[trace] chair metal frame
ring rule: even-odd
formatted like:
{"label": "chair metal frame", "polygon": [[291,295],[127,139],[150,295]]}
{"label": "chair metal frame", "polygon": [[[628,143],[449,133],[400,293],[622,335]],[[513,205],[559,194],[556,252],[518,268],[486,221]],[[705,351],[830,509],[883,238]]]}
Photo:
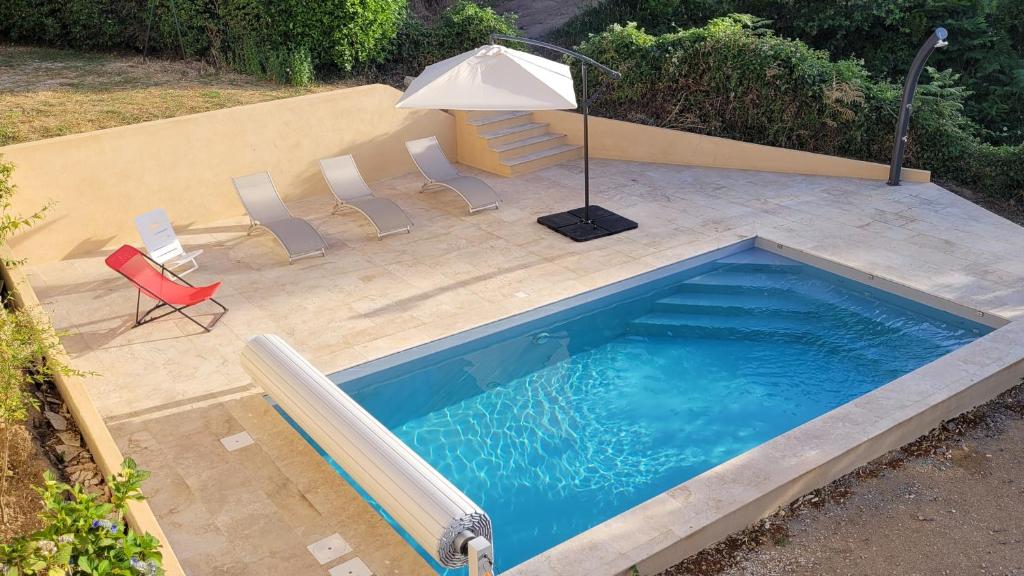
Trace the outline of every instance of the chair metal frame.
{"label": "chair metal frame", "polygon": [[[119,270],[115,270],[124,277],[138,289],[134,328],[168,316],[176,312],[181,314],[206,332],[210,332],[220,319],[228,312],[228,308],[212,297],[197,303],[180,307],[172,305],[150,291],[145,289],[133,279]],[[183,310],[208,301],[212,302],[223,310],[209,325],[204,325]],[[170,274],[174,279],[192,288],[197,287],[141,251],[138,251],[141,256],[160,269],[162,275],[166,278],[166,274]],[[158,301],[156,305],[140,315],[141,307],[141,296],[144,290],[148,297]],[[170,310],[156,316],[148,317],[154,312],[165,306],[170,307]]]}

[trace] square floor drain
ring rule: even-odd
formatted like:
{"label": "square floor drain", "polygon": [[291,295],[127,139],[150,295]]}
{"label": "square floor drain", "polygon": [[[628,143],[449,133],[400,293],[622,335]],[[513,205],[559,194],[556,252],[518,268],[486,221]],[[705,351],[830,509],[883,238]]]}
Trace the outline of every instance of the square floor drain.
{"label": "square floor drain", "polygon": [[372,572],[360,558],[354,558],[339,565],[329,570],[330,576],[373,576]]}
{"label": "square floor drain", "polygon": [[253,439],[248,432],[243,432],[239,433],[223,438],[220,441],[225,448],[229,451],[234,451],[254,443]]}
{"label": "square floor drain", "polygon": [[328,563],[352,551],[350,545],[338,534],[336,533],[306,547],[321,565]]}

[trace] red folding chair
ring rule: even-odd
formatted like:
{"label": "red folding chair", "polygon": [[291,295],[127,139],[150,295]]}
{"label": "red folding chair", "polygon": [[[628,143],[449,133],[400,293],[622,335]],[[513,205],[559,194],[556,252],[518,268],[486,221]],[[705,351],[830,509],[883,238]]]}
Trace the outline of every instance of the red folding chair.
{"label": "red folding chair", "polygon": [[[217,282],[208,286],[197,287],[170,271],[130,245],[124,245],[105,259],[106,264],[138,287],[135,327],[177,312],[208,332],[229,309],[213,298],[222,283]],[[206,327],[183,310],[206,301],[210,301],[220,307],[223,311]],[[140,316],[141,297],[144,294],[158,303]],[[152,313],[165,306],[172,308],[165,313],[150,317]],[[165,276],[169,273],[173,278]]]}

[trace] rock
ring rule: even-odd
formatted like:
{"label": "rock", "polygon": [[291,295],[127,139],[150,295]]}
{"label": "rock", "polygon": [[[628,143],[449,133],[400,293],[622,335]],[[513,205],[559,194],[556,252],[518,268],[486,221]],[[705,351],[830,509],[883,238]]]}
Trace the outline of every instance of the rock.
{"label": "rock", "polygon": [[65,473],[69,475],[73,474],[77,472],[87,472],[91,474],[97,472],[97,467],[92,461],[82,462],[82,463],[69,466],[65,467]]}
{"label": "rock", "polygon": [[67,462],[80,454],[84,450],[80,447],[63,444],[55,446],[55,451],[59,454],[63,462]]}
{"label": "rock", "polygon": [[48,410],[43,413],[55,430],[60,431],[64,431],[68,429],[68,421],[64,416]]}
{"label": "rock", "polygon": [[60,439],[62,444],[73,446],[82,446],[81,438],[79,434],[75,432],[60,432],[56,434]]}

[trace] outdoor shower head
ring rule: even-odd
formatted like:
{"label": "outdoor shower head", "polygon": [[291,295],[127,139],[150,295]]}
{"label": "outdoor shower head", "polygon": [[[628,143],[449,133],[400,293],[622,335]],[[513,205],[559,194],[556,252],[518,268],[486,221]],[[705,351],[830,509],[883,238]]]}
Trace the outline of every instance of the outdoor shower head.
{"label": "outdoor shower head", "polygon": [[947,42],[948,33],[945,28],[940,27],[935,30],[935,34],[938,38],[938,39],[934,46],[936,48],[943,48],[948,46],[948,40]]}

